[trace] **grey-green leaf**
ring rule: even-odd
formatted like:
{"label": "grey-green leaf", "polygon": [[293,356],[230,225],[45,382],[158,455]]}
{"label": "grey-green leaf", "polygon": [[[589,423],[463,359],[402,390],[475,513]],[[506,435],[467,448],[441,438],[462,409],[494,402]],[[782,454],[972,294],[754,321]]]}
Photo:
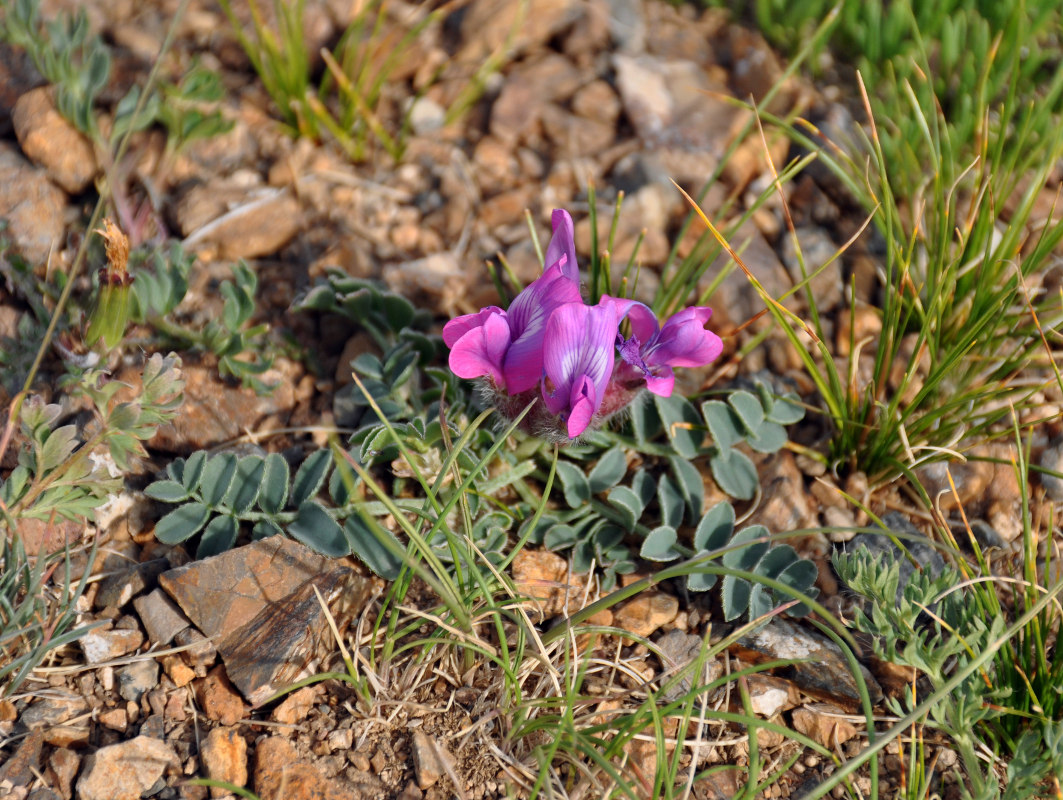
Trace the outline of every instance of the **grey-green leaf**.
{"label": "grey-green leaf", "polygon": [[767,415],[767,419],[781,425],[789,425],[797,422],[804,417],[805,411],[798,398],[795,394],[789,393],[776,399]]}
{"label": "grey-green leaf", "polygon": [[772,593],[761,584],[756,583],[752,584],[748,603],[748,618],[755,619],[769,613],[774,608],[775,604]]}
{"label": "grey-green leaf", "polygon": [[737,416],[726,403],[714,400],[708,400],[701,403],[702,414],[709,430],[713,442],[721,451],[732,447],[744,438],[740,429],[740,422]]}
{"label": "grey-green leaf", "polygon": [[290,473],[287,461],[279,453],[272,453],[266,457],[262,474],[258,498],[258,505],[264,511],[271,514],[277,513],[283,509],[287,500]]}
{"label": "grey-green leaf", "polygon": [[692,523],[700,518],[704,496],[704,485],[702,476],[698,469],[687,460],[673,456],[668,460],[678,488],[683,495],[687,510],[687,517]]}
{"label": "grey-green leaf", "polygon": [[732,621],[745,613],[749,606],[749,600],[751,589],[750,584],[745,580],[732,575],[725,575],[722,582],[721,596],[725,621]]}
{"label": "grey-green leaf", "polygon": [[177,503],[188,499],[189,493],[181,483],[173,480],[160,480],[154,482],[145,488],[144,493],[153,499],[169,503]]}
{"label": "grey-green leaf", "polygon": [[641,500],[628,486],[617,486],[610,490],[607,497],[610,504],[621,516],[625,527],[628,532],[633,531],[636,524],[641,517],[643,506]]}
{"label": "grey-green leaf", "polygon": [[164,516],[156,525],[154,532],[157,539],[164,544],[174,545],[182,543],[200,530],[205,524],[210,513],[209,508],[202,503],[194,502],[179,507]]}
{"label": "grey-green leaf", "polygon": [[319,491],[326,477],[332,462],[332,452],[326,448],[311,453],[300,466],[296,473],[292,483],[291,496],[291,505],[300,507],[315,496]]}
{"label": "grey-green leaf", "polygon": [[674,394],[667,399],[654,394],[653,399],[672,446],[678,454],[688,459],[695,457],[704,438],[704,432],[701,422],[694,407],[682,395]]}
{"label": "grey-green leaf", "polygon": [[617,446],[606,451],[599,460],[587,477],[591,494],[598,494],[615,485],[624,477],[627,467],[625,453],[621,447]]}
{"label": "grey-green leaf", "polygon": [[204,467],[201,483],[203,501],[209,506],[214,507],[220,504],[231,486],[236,471],[237,457],[231,453],[223,453],[210,458]]}
{"label": "grey-green leaf", "polygon": [[191,492],[198,488],[203,475],[204,468],[208,459],[207,452],[200,450],[190,455],[184,464],[182,473],[180,477],[181,483]]}
{"label": "grey-green leaf", "polygon": [[204,530],[196,554],[197,558],[201,559],[213,556],[229,550],[235,542],[238,531],[237,519],[229,515],[221,515],[213,518]]}
{"label": "grey-green leaf", "polygon": [[640,550],[641,557],[648,560],[662,562],[672,561],[682,556],[674,547],[677,540],[677,533],[675,529],[666,525],[662,525],[651,531],[646,537]]}
{"label": "grey-green leaf", "polygon": [[710,458],[710,466],[713,477],[717,484],[726,494],[737,499],[747,500],[752,498],[755,494],[759,483],[756,469],[752,462],[745,454],[733,449],[726,449]]}
{"label": "grey-green leaf", "polygon": [[724,547],[730,539],[733,532],[736,517],[733,506],[725,501],[720,501],[707,511],[699,523],[694,535],[693,543],[695,551],[712,551]]}
{"label": "grey-green leaf", "polygon": [[756,565],[772,545],[767,541],[753,542],[768,535],[767,529],[759,525],[752,525],[739,531],[733,536],[729,545],[734,548],[724,553],[721,560],[724,565],[731,568],[746,571],[753,571]]}
{"label": "grey-green leaf", "polygon": [[748,391],[740,390],[732,393],[729,398],[730,404],[748,431],[756,431],[764,420],[764,411],[759,399]]}
{"label": "grey-green leaf", "polygon": [[578,508],[589,499],[591,494],[589,481],[581,469],[571,462],[559,460],[557,464],[557,476],[561,484],[566,503],[572,508]]}
{"label": "grey-green leaf", "polygon": [[238,514],[242,514],[250,508],[257,498],[259,493],[266,459],[258,456],[246,456],[238,460],[235,477],[225,500],[225,504]]}
{"label": "grey-green leaf", "polygon": [[685,499],[672,478],[662,473],[658,482],[657,496],[662,524],[676,529],[681,525],[686,508]]}
{"label": "grey-green leaf", "polygon": [[714,587],[717,581],[717,575],[705,572],[692,572],[687,577],[687,590],[694,592],[706,591]]}
{"label": "grey-green leaf", "polygon": [[[360,516],[356,514],[347,519],[343,528],[351,552],[377,574],[387,580],[393,580],[397,577],[403,562],[394,551],[403,549],[399,542],[390,531],[376,523],[371,529]],[[385,538],[392,543],[392,548],[383,542]]]}
{"label": "grey-green leaf", "polygon": [[749,446],[756,451],[763,453],[774,453],[781,449],[788,442],[788,437],[784,427],[776,423],[765,420],[755,431],[751,431],[747,439]]}
{"label": "grey-green leaf", "polygon": [[347,555],[350,551],[350,545],[343,530],[322,505],[312,501],[307,501],[298,506],[295,519],[288,525],[288,532],[292,537],[325,556],[336,557]]}

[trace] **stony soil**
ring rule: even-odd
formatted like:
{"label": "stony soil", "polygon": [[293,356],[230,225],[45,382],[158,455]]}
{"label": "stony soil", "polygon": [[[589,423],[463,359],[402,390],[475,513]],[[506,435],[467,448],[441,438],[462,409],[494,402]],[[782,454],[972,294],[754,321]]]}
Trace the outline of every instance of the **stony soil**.
{"label": "stony soil", "polygon": [[[183,352],[187,400],[177,420],[158,434],[121,499],[92,527],[26,526],[25,538],[80,545],[98,536],[97,574],[81,604],[84,620],[106,623],[77,645],[63,648],[0,707],[0,798],[205,798],[209,790],[184,779],[208,776],[251,788],[262,798],[466,798],[526,796],[535,742],[508,743],[496,715],[498,684],[484,664],[471,669],[447,653],[424,665],[407,656],[377,667],[374,705],[337,679],[265,703],[273,689],[314,671],[342,668],[321,607],[305,587],[313,574],[331,612],[360,647],[369,641],[383,586],[356,564],[329,564],[304,551],[238,549],[206,569],[181,548],[161,547],[151,534],[160,510],[138,491],[173,456],[233,444],[292,454],[324,442],[325,430],[339,424],[334,394],[350,381],[348,362],[370,345],[346,320],[290,313],[291,302],[329,267],[381,281],[445,319],[496,301],[483,263],[501,254],[524,281],[539,270],[523,213],[545,234],[553,207],[573,212],[581,257],[591,247],[586,188],[596,186],[603,221],[621,190],[626,197],[613,260],[623,262],[642,234],[640,292],[652,292],[688,208],[670,180],[692,189],[712,173],[748,117],[722,97],[762,99],[782,73],[782,62],[760,37],[719,14],[652,0],[535,0],[480,101],[453,124],[442,117],[485,56],[506,47],[517,0],[469,0],[416,40],[394,73],[379,112],[388,121],[413,98],[410,146],[399,165],[379,150],[355,164],[330,143],[288,137],[216,3],[191,0],[163,70],[176,77],[196,60],[222,74],[232,131],[169,154],[159,130],[138,134],[122,164],[123,190],[142,224],[133,239],[177,237],[199,256],[183,313],[189,321],[219,314],[218,285],[238,258],[248,259],[260,277],[259,317],[293,344],[265,378],[279,387],[266,397],[221,380],[210,358]],[[101,174],[91,146],[56,113],[52,96],[23,56],[6,45],[0,47],[0,210],[15,248],[44,273],[69,267]],[[801,647],[816,652],[816,668],[761,676],[749,684],[757,713],[807,734],[847,758],[864,743],[851,682],[838,654],[800,625],[778,623],[710,668],[721,671]],[[711,603],[665,586],[615,609],[604,622],[654,640],[671,660],[609,638],[593,644],[613,667],[590,679],[602,715],[633,701],[695,655],[703,637],[727,633]],[[810,460],[785,451],[758,464],[763,494],[749,516],[774,531],[864,525],[867,517],[842,501],[830,476]],[[713,295],[713,326],[726,340],[725,356],[710,370],[691,376],[692,391],[766,370],[808,395],[812,389],[790,344],[775,336],[739,360],[736,354],[761,323],[735,331],[759,310],[759,300],[736,270]],[[113,47],[115,74],[104,101],[112,102],[147,76],[179,3],[49,0],[46,15],[84,4],[91,24]],[[807,262],[822,264],[861,227],[863,214],[825,172],[812,168],[785,190]],[[1017,491],[1006,445],[992,445],[1003,465],[975,462],[953,468],[960,503],[1005,549],[1017,534]],[[776,297],[800,277],[779,201],[762,207],[740,233],[746,263]],[[597,591],[554,554],[529,551],[514,564],[513,575],[551,618],[595,597]],[[874,299],[873,245],[864,237],[812,283],[829,328],[848,344],[842,291],[852,281],[860,303]],[[738,214],[770,180],[764,144],[755,136],[739,145],[703,206],[711,213]],[[774,98],[771,111],[796,110],[839,137],[853,128],[845,90],[790,80]],[[831,768],[778,734],[761,730],[762,758],[775,766],[797,756],[770,796],[798,796]],[[902,526],[926,522],[917,504],[898,488],[872,487],[857,473],[839,488]],[[749,746],[740,731],[720,726],[700,732],[705,745],[682,763],[745,765]],[[307,33],[317,48],[335,44],[355,3],[307,0]],[[820,589],[828,606],[844,613],[847,604],[826,561],[834,542],[819,534],[796,544],[821,564]],[[0,287],[0,341],[14,354],[26,300]],[[391,3],[377,59],[424,7]],[[627,750],[631,779],[643,781],[660,755],[653,741],[635,740]],[[886,695],[903,691],[911,677],[888,665],[869,663],[868,679]],[[262,629],[262,608],[283,601],[298,617],[297,633]],[[738,788],[733,772],[695,783],[695,798],[729,798]],[[143,355],[133,346],[113,368],[118,379],[130,379]],[[768,134],[767,149],[777,165],[795,155],[785,138]],[[61,362],[47,358],[36,389],[49,397]],[[813,447],[825,433],[813,416],[792,434]],[[571,796],[594,797],[603,787],[571,772]],[[0,387],[0,406],[5,408],[20,379],[9,369]],[[924,474],[931,497],[949,486],[943,471]],[[406,605],[431,607],[428,590],[415,586]],[[886,756],[886,787],[897,785],[897,753]],[[1059,431],[1046,425],[1037,435],[1038,453]],[[277,663],[253,656],[283,649]],[[682,255],[696,245],[689,236],[678,245]],[[939,769],[955,756],[941,748]]]}

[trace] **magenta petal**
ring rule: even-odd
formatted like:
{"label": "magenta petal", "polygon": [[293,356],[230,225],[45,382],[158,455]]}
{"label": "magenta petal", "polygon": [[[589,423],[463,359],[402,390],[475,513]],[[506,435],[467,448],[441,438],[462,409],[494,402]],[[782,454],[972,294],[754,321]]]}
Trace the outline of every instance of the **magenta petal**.
{"label": "magenta petal", "polygon": [[704,307],[692,307],[677,313],[667,320],[656,341],[644,355],[647,364],[661,366],[696,367],[705,365],[716,359],[722,351],[722,342],[717,335],[705,329],[704,325],[711,315],[711,309]]}
{"label": "magenta petal", "polygon": [[460,377],[469,379],[485,376],[491,377],[500,388],[506,389],[502,366],[509,344],[510,331],[508,324],[503,314],[492,314],[487,317],[483,325],[468,330],[453,346],[449,358],[449,364],[452,371]]}
{"label": "magenta petal", "polygon": [[662,397],[670,397],[673,391],[675,382],[674,372],[668,367],[661,368],[661,374],[657,375],[650,373],[645,376],[646,388],[652,393]]}
{"label": "magenta petal", "polygon": [[573,221],[568,212],[562,209],[554,209],[551,218],[553,233],[548,245],[545,256],[545,267],[549,267],[561,261],[563,257],[567,257],[561,266],[566,277],[579,285],[579,273],[574,242],[574,228]]}
{"label": "magenta petal", "polygon": [[584,387],[587,379],[594,386],[593,395],[584,391],[579,397],[593,398],[593,414],[600,402],[613,369],[617,328],[616,313],[612,305],[605,303],[591,307],[578,303],[569,303],[557,309],[547,323],[543,344],[543,369],[553,386],[553,392],[543,391],[544,400],[552,413],[563,415],[572,410],[573,387]]}
{"label": "magenta petal", "polygon": [[543,339],[548,320],[556,308],[569,303],[582,304],[578,285],[563,275],[560,265],[556,264],[546,270],[542,276],[523,290],[514,300],[509,309],[508,317],[513,339],[506,356],[504,370],[507,386],[513,395],[533,388],[542,377],[543,353]]}
{"label": "magenta petal", "polygon": [[577,385],[574,385],[570,397],[570,404],[571,410],[568,416],[567,425],[568,438],[575,438],[582,434],[589,425],[599,405],[594,385],[588,377],[584,376]]}
{"label": "magenta petal", "polygon": [[603,295],[602,302],[608,302],[616,309],[618,324],[626,318],[630,320],[632,337],[643,344],[647,344],[659,330],[658,321],[651,309],[644,304],[634,300]]}
{"label": "magenta petal", "polygon": [[501,315],[504,319],[507,312],[496,306],[489,306],[476,313],[457,317],[447,322],[443,327],[442,336],[447,347],[453,347],[457,341],[469,331],[484,324],[487,318],[493,315]]}

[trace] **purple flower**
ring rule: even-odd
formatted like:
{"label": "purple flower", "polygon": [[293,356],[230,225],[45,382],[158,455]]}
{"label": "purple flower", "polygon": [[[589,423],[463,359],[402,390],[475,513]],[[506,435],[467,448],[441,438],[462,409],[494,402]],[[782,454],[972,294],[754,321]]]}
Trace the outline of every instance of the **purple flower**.
{"label": "purple flower", "polygon": [[647,389],[660,396],[667,397],[671,395],[675,381],[672,367],[694,367],[703,366],[718,358],[722,350],[722,342],[718,336],[703,327],[713,313],[709,307],[691,307],[674,314],[660,328],[653,312],[643,304],[632,300],[605,296],[601,301],[614,306],[619,321],[629,318],[631,326],[631,337],[625,340],[618,333],[620,358],[644,376]]}
{"label": "purple flower", "polygon": [[451,348],[450,365],[453,372],[462,378],[490,377],[499,389],[513,395],[530,390],[540,382],[543,372],[543,338],[547,321],[555,310],[566,303],[582,303],[579,287],[578,268],[575,261],[572,219],[566,211],[556,210],[552,218],[554,233],[547,249],[547,255],[557,257],[538,279],[529,285],[515,298],[507,312],[493,306],[453,319],[443,327],[443,340]]}
{"label": "purple flower", "polygon": [[542,396],[548,409],[565,423],[569,439],[576,438],[585,431],[600,408],[613,370],[618,321],[615,308],[606,302],[592,307],[577,303],[569,303],[557,309],[548,320],[543,344],[546,380],[543,385]]}

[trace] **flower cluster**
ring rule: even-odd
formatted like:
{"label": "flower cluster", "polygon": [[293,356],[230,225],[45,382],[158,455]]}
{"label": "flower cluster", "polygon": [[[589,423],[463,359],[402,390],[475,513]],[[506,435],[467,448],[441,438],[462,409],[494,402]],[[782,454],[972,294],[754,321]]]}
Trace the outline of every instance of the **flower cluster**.
{"label": "flower cluster", "polygon": [[[719,337],[703,327],[712,313],[708,307],[692,307],[675,314],[662,325],[648,306],[630,299],[602,296],[596,305],[586,305],[581,296],[572,218],[566,211],[557,208],[552,215],[553,234],[547,249],[543,274],[516,297],[507,311],[493,305],[449,321],[443,329],[444,342],[450,349],[449,368],[461,378],[483,378],[482,385],[499,412],[511,420],[533,401],[537,401],[521,425],[527,431],[550,441],[568,443],[626,407],[644,389],[667,398],[674,387],[673,367],[694,367],[708,364],[719,356],[723,346]],[[624,319],[629,322],[630,336],[626,337],[619,330]]]}

